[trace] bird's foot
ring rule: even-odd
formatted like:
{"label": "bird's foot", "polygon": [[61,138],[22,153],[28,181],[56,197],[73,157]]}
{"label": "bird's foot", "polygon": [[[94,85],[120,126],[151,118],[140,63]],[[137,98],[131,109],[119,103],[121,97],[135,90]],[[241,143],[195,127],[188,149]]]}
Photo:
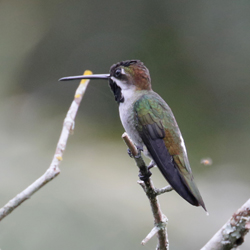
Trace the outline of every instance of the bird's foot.
{"label": "bird's foot", "polygon": [[155,166],[157,165],[155,163],[152,159],[149,165],[148,164],[146,171],[144,168],[144,171],[140,170],[139,173],[139,175],[138,175],[141,180],[144,181],[148,180],[149,178],[152,174],[150,171],[150,169],[154,167]]}
{"label": "bird's foot", "polygon": [[128,147],[127,151],[128,155],[132,158],[133,158],[133,155],[130,149]]}
{"label": "bird's foot", "polygon": [[140,158],[141,156],[141,151],[143,151],[143,149],[139,147],[135,147],[137,148],[137,152],[138,152],[136,156],[133,156],[133,154],[129,148],[127,150],[128,155],[132,158],[135,157],[136,158]]}
{"label": "bird's foot", "polygon": [[147,181],[152,174],[147,168],[146,172],[145,169],[143,172],[142,168],[139,172],[139,175],[138,175],[141,181],[142,180],[143,181]]}
{"label": "bird's foot", "polygon": [[143,148],[135,146],[137,147],[138,154],[134,157],[136,158],[140,158],[141,157],[141,153],[143,150]]}
{"label": "bird's foot", "polygon": [[143,173],[140,169],[138,177],[141,179],[139,180],[146,181],[147,181],[152,174],[149,170],[145,173],[143,170]]}

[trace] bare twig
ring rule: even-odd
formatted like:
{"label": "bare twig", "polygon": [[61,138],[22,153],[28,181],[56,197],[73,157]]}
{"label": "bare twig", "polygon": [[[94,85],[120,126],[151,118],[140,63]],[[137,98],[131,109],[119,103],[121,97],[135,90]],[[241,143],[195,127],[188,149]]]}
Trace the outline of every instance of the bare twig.
{"label": "bare twig", "polygon": [[173,189],[169,184],[168,186],[158,189],[156,187],[155,191],[157,194],[158,195],[163,194],[163,193],[172,191]]}
{"label": "bare twig", "polygon": [[144,245],[154,236],[158,233],[159,230],[156,226],[154,227],[153,228],[150,232],[144,239],[145,240],[142,240],[141,244]]}
{"label": "bare twig", "polygon": [[147,167],[142,157],[140,157],[140,154],[135,146],[127,134],[128,133],[123,133],[122,137],[129,149],[130,150],[133,157],[137,165],[140,170],[140,171],[143,175],[147,175],[149,172]]}
{"label": "bare twig", "polygon": [[[157,250],[167,250],[169,249],[169,245],[167,231],[166,227],[167,223],[167,218],[162,212],[160,208],[160,205],[157,196],[165,192],[170,191],[171,187],[169,186],[165,188],[160,191],[157,189],[155,189],[152,181],[151,178],[146,179],[148,180],[142,181],[138,181],[138,182],[142,187],[146,194],[149,200],[154,219],[154,224],[155,226],[142,242],[141,244],[144,245],[148,241],[156,234],[157,234],[158,240]],[[134,145],[126,133],[125,132],[122,136],[123,139],[129,148],[137,165],[142,173],[146,173],[148,170],[146,165],[143,159]]]}
{"label": "bare twig", "polygon": [[249,232],[250,228],[250,198],[242,207],[237,210],[227,222],[211,239],[201,250],[226,250],[235,249],[244,242],[244,238],[247,233]]}
{"label": "bare twig", "polygon": [[[79,86],[76,91],[74,99],[65,118],[62,130],[57,146],[53,159],[50,166],[45,173],[28,187],[11,200],[3,207],[0,210],[0,220],[1,220],[13,211],[17,207],[21,204],[42,187],[56,177],[60,172],[59,165],[62,160],[62,156],[65,149],[68,138],[70,133],[74,128],[74,121],[83,95],[87,87],[89,80],[82,80]],[[84,74],[93,74],[89,71],[85,71]]]}
{"label": "bare twig", "polygon": [[[155,227],[154,227],[153,231],[157,230],[158,243],[157,250],[168,250],[169,248],[169,244],[166,225],[167,227],[167,218],[162,212],[160,208],[160,204],[158,200],[157,195],[158,195],[155,189],[152,181],[150,177],[148,180],[144,181],[138,181],[138,182],[143,188],[149,200],[154,219],[154,223]],[[156,234],[150,233],[149,233],[145,239],[142,242],[143,245]]]}
{"label": "bare twig", "polygon": [[[164,225],[160,224],[156,225],[151,231],[145,238],[141,243],[143,245],[145,245],[153,236],[157,234],[159,230],[161,230],[162,225],[164,227],[166,227],[166,225],[168,221],[167,217],[163,214],[163,219]],[[157,250],[159,246],[159,245],[158,243]]]}
{"label": "bare twig", "polygon": [[137,149],[128,136],[126,132],[124,132],[122,136],[123,139],[130,150],[134,158],[135,157],[138,155],[138,151]]}

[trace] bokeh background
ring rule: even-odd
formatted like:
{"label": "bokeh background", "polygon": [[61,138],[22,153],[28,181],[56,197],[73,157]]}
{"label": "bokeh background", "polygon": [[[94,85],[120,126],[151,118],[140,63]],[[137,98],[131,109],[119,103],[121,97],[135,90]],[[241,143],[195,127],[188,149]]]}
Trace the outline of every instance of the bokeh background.
{"label": "bokeh background", "polygon": [[[1,150],[0,201],[2,206],[46,171],[51,161],[61,130],[63,120],[74,95],[78,82],[58,82],[59,77],[81,74],[86,68],[96,73],[108,73],[111,64],[128,59],[141,59],[150,70],[154,90],[166,100],[174,112],[186,144],[194,176],[205,201],[210,215],[206,216],[203,210],[189,205],[174,192],[160,196],[161,208],[169,219],[168,231],[171,249],[200,249],[240,206],[249,198],[250,178],[249,161],[250,129],[250,83],[250,2],[229,0],[209,1],[173,1],[129,0],[125,1],[109,0],[62,1],[54,0],[1,0],[0,5],[0,126]],[[119,118],[117,106],[106,81],[92,81],[83,100],[76,121],[74,135],[70,137],[58,177],[33,196],[0,223],[0,246],[1,250],[80,249],[102,250],[109,249],[155,249],[156,239],[152,240],[143,248],[140,243],[154,225],[148,202],[140,186],[136,184],[138,171],[132,159],[127,156],[126,147],[121,138],[123,131]],[[153,169],[153,181],[158,188],[167,185],[158,170]],[[213,166],[202,166],[199,161],[205,157],[212,157]],[[250,235],[240,249],[245,250],[250,248]]]}

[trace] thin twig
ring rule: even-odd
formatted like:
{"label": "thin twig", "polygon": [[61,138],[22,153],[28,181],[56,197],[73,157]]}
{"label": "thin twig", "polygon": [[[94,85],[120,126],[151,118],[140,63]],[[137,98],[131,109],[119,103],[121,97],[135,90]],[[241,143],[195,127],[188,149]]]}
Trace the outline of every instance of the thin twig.
{"label": "thin twig", "polygon": [[210,240],[201,250],[226,250],[235,249],[243,243],[245,235],[249,232],[250,228],[250,198],[242,207],[237,210],[227,222]]}
{"label": "thin twig", "polygon": [[128,136],[126,132],[124,132],[122,136],[122,140],[123,139],[130,150],[134,158],[135,157],[138,155],[138,151],[137,149]]}
{"label": "thin twig", "polygon": [[143,176],[148,176],[148,178],[151,174],[148,169],[148,168],[143,159],[141,156],[140,151],[139,153],[137,149],[131,140],[126,132],[124,133],[123,133],[122,137],[129,149],[136,163],[136,164],[140,170],[140,174]]}
{"label": "thin twig", "polygon": [[172,191],[174,189],[169,185],[167,186],[166,186],[162,188],[159,189],[155,188],[155,191],[157,195],[158,195],[168,192]]}
{"label": "thin twig", "polygon": [[[156,191],[152,181],[150,177],[148,180],[144,181],[138,181],[138,182],[143,188],[149,200],[154,219],[154,224],[158,231],[157,238],[158,236],[158,245],[156,249],[159,250],[168,250],[169,248],[169,244],[166,225],[167,227],[167,217],[163,214],[161,210],[159,201],[158,200]],[[150,239],[149,237],[150,233],[146,238]],[[155,236],[152,233],[151,237]],[[145,240],[145,238],[142,242],[142,245]]]}
{"label": "thin twig", "polygon": [[[76,91],[74,99],[69,109],[65,119],[63,125],[62,131],[58,142],[54,156],[50,166],[44,174],[24,190],[15,197],[8,202],[5,206],[0,209],[0,221],[9,214],[17,207],[30,197],[37,191],[41,188],[46,184],[55,178],[60,172],[59,165],[62,160],[63,153],[66,147],[66,144],[70,133],[74,128],[74,121],[81,101],[84,93],[90,80],[82,80],[79,86]],[[84,74],[93,74],[89,71],[85,71]]]}
{"label": "thin twig", "polygon": [[[146,194],[149,200],[154,219],[154,227],[151,231],[141,243],[143,246],[148,241],[157,233],[158,241],[157,250],[167,250],[169,249],[169,245],[167,231],[166,227],[167,223],[167,218],[162,212],[160,208],[160,205],[157,196],[163,193],[156,189],[155,188],[151,179],[151,178],[146,179],[148,180],[142,181],[138,181],[138,182],[142,187]],[[143,159],[130,139],[126,133],[125,132],[122,136],[123,139],[129,148],[132,154],[135,161],[141,172],[144,171],[148,171],[147,167]],[[165,192],[170,191],[168,186],[165,190]]]}

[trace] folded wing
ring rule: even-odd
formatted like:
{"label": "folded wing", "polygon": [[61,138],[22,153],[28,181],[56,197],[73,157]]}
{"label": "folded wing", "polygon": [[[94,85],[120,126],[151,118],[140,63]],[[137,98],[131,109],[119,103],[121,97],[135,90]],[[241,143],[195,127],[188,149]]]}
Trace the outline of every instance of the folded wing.
{"label": "folded wing", "polygon": [[204,203],[198,189],[195,184],[187,156],[184,143],[179,129],[171,110],[162,98],[155,93],[154,94],[154,98],[150,98],[146,95],[139,99],[134,105],[136,127],[143,141],[153,160],[154,160],[161,172],[168,182],[179,195],[193,205],[197,206],[201,205],[206,210]]}

